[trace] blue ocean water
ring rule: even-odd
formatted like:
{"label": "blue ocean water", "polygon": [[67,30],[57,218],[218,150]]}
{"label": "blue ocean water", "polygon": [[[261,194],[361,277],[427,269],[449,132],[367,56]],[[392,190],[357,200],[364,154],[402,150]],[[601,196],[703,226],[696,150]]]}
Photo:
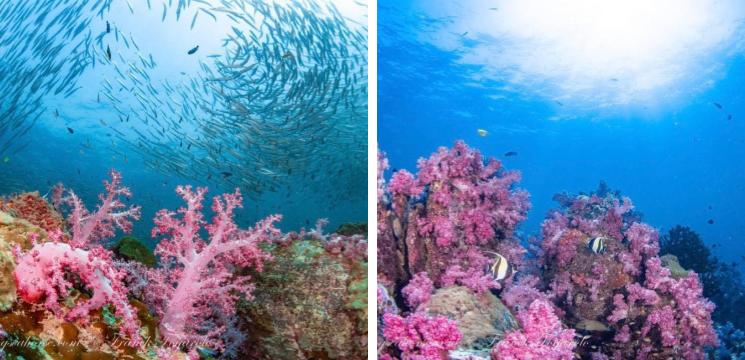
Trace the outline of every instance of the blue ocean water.
{"label": "blue ocean water", "polygon": [[[676,7],[681,13],[658,18],[643,2],[617,2],[618,8],[604,9],[611,15],[586,28],[561,18],[563,9],[540,8],[550,2],[466,1],[457,3],[380,0],[378,18],[379,148],[387,153],[392,168],[415,171],[417,159],[461,139],[484,154],[501,160],[506,168],[523,172],[520,186],[531,193],[532,208],[521,228],[522,236],[537,235],[547,211],[558,206],[551,198],[556,192],[592,192],[601,180],[630,197],[647,222],[664,232],[677,224],[688,226],[700,233],[715,255],[728,262],[744,263],[745,209],[745,107],[742,90],[745,67],[742,43],[743,7],[736,2],[685,2]],[[687,5],[693,14],[691,22],[685,22]],[[620,25],[601,22],[612,19],[620,18]],[[478,129],[487,130],[487,136],[479,136]],[[573,2],[553,2],[559,7]],[[503,156],[513,150],[517,156]]]}
{"label": "blue ocean water", "polygon": [[[235,1],[229,6],[218,1],[51,1],[37,0],[0,2],[0,26],[5,32],[0,37],[0,117],[0,196],[35,190],[45,195],[58,181],[79,194],[90,209],[94,207],[110,168],[118,170],[133,193],[132,202],[142,206],[142,220],[135,225],[134,235],[148,240],[154,213],[163,208],[174,210],[184,203],[174,192],[176,185],[208,186],[211,196],[241,188],[245,208],[237,214],[239,225],[246,227],[270,214],[281,213],[285,219],[278,225],[284,232],[313,226],[318,218],[329,218],[328,232],[342,223],[365,221],[367,99],[365,5],[357,3],[332,6],[327,2],[303,1],[292,3]],[[316,21],[314,36],[296,29]],[[360,37],[337,38],[340,31]]]}

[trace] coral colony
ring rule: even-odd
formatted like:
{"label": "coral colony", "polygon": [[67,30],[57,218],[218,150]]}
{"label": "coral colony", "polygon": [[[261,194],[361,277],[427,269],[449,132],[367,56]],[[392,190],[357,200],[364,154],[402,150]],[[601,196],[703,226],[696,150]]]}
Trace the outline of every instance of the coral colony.
{"label": "coral colony", "polygon": [[[260,270],[263,261],[271,257],[259,248],[260,244],[281,235],[272,225],[281,217],[272,216],[260,222],[252,229],[240,230],[233,221],[233,209],[241,206],[242,198],[239,191],[214,198],[212,209],[215,215],[211,223],[206,224],[201,213],[205,190],[179,186],[176,191],[188,204],[176,212],[161,210],[156,216],[153,236],[163,236],[156,250],[164,266],[147,271],[149,301],[161,319],[159,327],[164,346],[157,351],[160,358],[171,356],[170,349],[185,349],[191,351],[192,357],[198,358],[197,353],[192,351],[197,345],[218,350],[225,348],[221,337],[232,324],[232,318],[239,293],[249,298],[253,288],[247,276],[237,279],[233,275],[237,267],[254,267]],[[127,232],[133,227],[130,219],[139,219],[140,210],[137,206],[125,207],[120,198],[132,196],[129,189],[121,186],[121,175],[112,170],[110,182],[105,182],[106,193],[100,196],[101,203],[95,211],[88,211],[74,192],[57,187],[54,192],[53,203],[57,206],[69,206],[70,234],[63,234],[59,228],[49,234],[50,242],[36,243],[27,251],[16,250],[15,281],[19,297],[29,303],[43,302],[45,308],[69,321],[88,322],[89,312],[108,306],[114,307],[116,318],[120,319],[119,330],[129,341],[129,345],[136,348],[145,344],[139,332],[140,325],[136,315],[137,311],[129,304],[127,287],[122,283],[127,272],[116,267],[111,252],[102,246],[101,241],[114,236],[115,227]],[[69,296],[74,286],[69,278],[68,273],[75,274],[92,295],[89,299],[77,302],[71,307],[60,304],[61,300]],[[200,238],[199,231],[204,226],[211,241],[207,242]]]}
{"label": "coral colony", "polygon": [[671,256],[661,256],[657,230],[642,222],[629,199],[602,186],[590,194],[556,196],[561,208],[551,212],[543,222],[540,237],[521,244],[514,232],[529,210],[528,193],[514,187],[520,178],[519,173],[504,170],[497,159],[484,160],[479,152],[458,141],[451,150],[443,147],[426,159],[419,159],[417,175],[400,169],[386,181],[384,174],[388,166],[384,153],[378,153],[378,303],[381,358],[442,359],[704,359],[706,349],[717,346],[718,340],[711,316],[715,305],[703,296],[697,273],[684,270]]}
{"label": "coral colony", "polygon": [[[212,208],[214,215],[211,223],[205,225],[201,211],[202,203],[206,189],[200,188],[194,191],[189,187],[179,186],[176,191],[187,203],[186,208],[179,209],[177,213],[161,210],[156,215],[153,236],[163,235],[166,239],[157,244],[156,253],[167,266],[152,270],[149,276],[157,314],[162,318],[160,325],[161,335],[167,344],[199,344],[220,350],[225,349],[221,337],[231,325],[230,318],[234,312],[238,293],[250,297],[253,287],[248,276],[235,279],[233,269],[240,267],[254,267],[260,270],[263,262],[270,257],[260,249],[259,245],[279,236],[279,231],[273,227],[273,223],[279,220],[280,216],[273,216],[261,221],[249,230],[239,230],[233,220],[233,211],[243,203],[240,191],[214,198]],[[200,238],[199,231],[204,226],[211,240],[207,243]]]}

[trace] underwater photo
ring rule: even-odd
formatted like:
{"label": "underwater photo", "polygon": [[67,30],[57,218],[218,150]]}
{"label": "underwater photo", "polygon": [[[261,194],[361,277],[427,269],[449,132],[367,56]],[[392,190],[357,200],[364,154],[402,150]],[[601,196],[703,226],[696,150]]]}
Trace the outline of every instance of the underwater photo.
{"label": "underwater photo", "polygon": [[366,359],[368,323],[367,251],[368,107],[368,4],[361,0],[0,0],[0,359]]}
{"label": "underwater photo", "polygon": [[379,359],[477,360],[664,359],[745,359],[745,100],[742,89],[745,77],[745,3],[735,0],[586,1],[582,0],[469,0],[463,1],[379,0],[377,10],[378,151],[377,156],[377,349]]}

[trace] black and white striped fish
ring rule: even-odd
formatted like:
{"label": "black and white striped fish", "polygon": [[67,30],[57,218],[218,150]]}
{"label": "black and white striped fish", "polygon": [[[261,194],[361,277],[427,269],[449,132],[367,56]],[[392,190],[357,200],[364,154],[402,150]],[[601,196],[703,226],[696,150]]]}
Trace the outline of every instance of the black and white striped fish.
{"label": "black and white striped fish", "polygon": [[588,247],[592,252],[596,254],[600,254],[605,252],[605,242],[606,238],[601,236],[597,237],[595,237],[590,240],[588,244]]}
{"label": "black and white striped fish", "polygon": [[489,265],[488,270],[491,273],[495,280],[500,281],[505,279],[513,274],[514,270],[505,257],[498,253],[492,252],[486,252],[495,255],[493,262]]}

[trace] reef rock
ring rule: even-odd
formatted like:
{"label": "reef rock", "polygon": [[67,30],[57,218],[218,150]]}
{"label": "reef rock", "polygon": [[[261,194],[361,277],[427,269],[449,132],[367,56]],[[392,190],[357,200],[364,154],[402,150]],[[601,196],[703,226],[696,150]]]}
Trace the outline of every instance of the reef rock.
{"label": "reef rock", "polygon": [[31,247],[30,237],[36,236],[38,241],[43,241],[46,237],[46,231],[39,227],[24,219],[16,217],[6,212],[0,211],[0,239],[12,246],[16,244],[21,246],[21,248],[25,250]]}
{"label": "reef rock", "polygon": [[11,247],[0,237],[0,311],[8,311],[16,301],[16,287],[13,278],[13,270],[16,269]]}
{"label": "reef rock", "polygon": [[431,315],[443,315],[455,321],[462,334],[459,350],[463,353],[468,353],[472,356],[482,356],[486,354],[487,358],[493,344],[502,339],[504,333],[518,328],[518,322],[501,300],[489,292],[478,294],[463,286],[452,286],[438,289],[424,306],[424,311]]}
{"label": "reef rock", "polygon": [[675,255],[667,254],[668,255],[661,256],[660,259],[662,262],[662,266],[668,269],[671,273],[671,277],[675,279],[679,279],[687,277],[689,275],[689,271],[683,268],[680,264],[678,259]]}
{"label": "reef rock", "polygon": [[[6,212],[0,211],[0,311],[7,311],[12,307],[16,300],[16,287],[12,275],[15,268],[15,263],[12,249],[14,245],[19,245],[26,249],[30,247],[30,243],[29,239],[33,233],[40,239],[46,237],[46,232],[42,229],[26,220],[17,218]],[[7,206],[7,202],[2,205]]]}
{"label": "reef rock", "polygon": [[0,211],[5,211],[17,218],[21,218],[47,231],[51,231],[63,228],[65,223],[63,216],[57,211],[37,192],[25,192],[0,201]]}
{"label": "reef rock", "polygon": [[261,272],[252,274],[256,287],[253,293],[254,299],[239,305],[240,326],[249,337],[240,352],[241,358],[266,359],[367,359],[367,258],[345,256],[343,252],[329,252],[323,241],[306,239],[295,239],[275,246],[271,251],[274,260],[267,263]]}

